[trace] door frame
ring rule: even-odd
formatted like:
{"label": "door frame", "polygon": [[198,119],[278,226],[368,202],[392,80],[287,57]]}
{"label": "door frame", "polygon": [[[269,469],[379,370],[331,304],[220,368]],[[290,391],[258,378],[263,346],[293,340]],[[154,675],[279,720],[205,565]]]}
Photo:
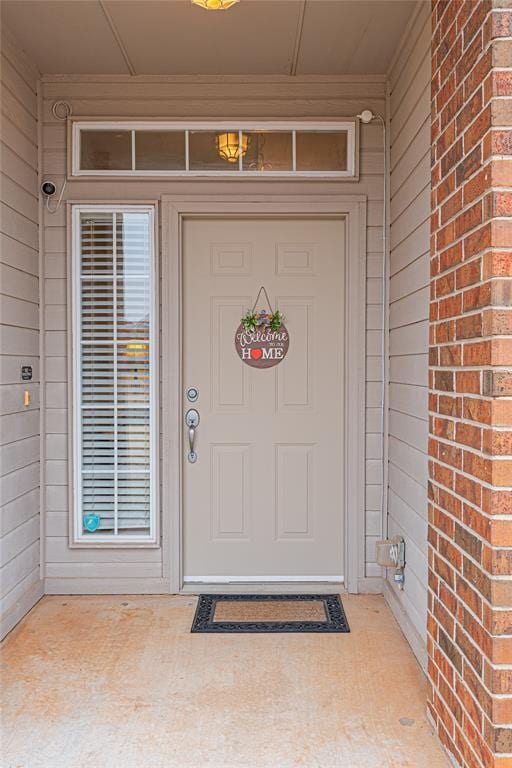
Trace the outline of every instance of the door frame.
{"label": "door frame", "polygon": [[[345,312],[344,317],[345,355],[344,359],[345,399],[344,410],[345,438],[343,442],[344,500],[344,569],[345,589],[356,594],[365,575],[365,393],[366,353],[366,231],[367,199],[365,195],[320,196],[316,195],[207,194],[203,192],[196,195],[163,195],[161,199],[162,211],[161,268],[162,440],[162,526],[164,557],[170,577],[170,592],[174,594],[186,591],[183,580],[183,525],[182,462],[183,450],[182,363],[183,359],[182,316],[182,223],[185,218],[249,216],[338,216],[345,219]],[[253,583],[250,591],[257,591]]]}

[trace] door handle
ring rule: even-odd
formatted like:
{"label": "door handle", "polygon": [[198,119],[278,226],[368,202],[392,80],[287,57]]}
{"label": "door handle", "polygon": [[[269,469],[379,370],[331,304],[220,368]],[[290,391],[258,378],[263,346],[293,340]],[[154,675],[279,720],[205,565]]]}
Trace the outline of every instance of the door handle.
{"label": "door handle", "polygon": [[200,420],[199,412],[195,409],[189,409],[186,414],[185,419],[186,426],[188,427],[189,444],[188,461],[194,464],[197,460],[197,454],[195,451],[195,444],[196,430]]}
{"label": "door handle", "polygon": [[190,453],[194,453],[195,432],[195,426],[194,428],[193,426],[189,428],[189,447]]}

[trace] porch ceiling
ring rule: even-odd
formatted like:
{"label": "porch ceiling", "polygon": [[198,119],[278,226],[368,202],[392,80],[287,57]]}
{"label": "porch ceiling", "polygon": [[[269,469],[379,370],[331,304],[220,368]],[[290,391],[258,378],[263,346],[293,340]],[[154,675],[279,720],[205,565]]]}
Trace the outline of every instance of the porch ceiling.
{"label": "porch ceiling", "polygon": [[303,75],[372,74],[385,73],[407,23],[416,4],[416,0],[243,0],[227,12],[208,12],[191,5],[189,0],[4,0],[1,4],[3,20],[16,36],[25,51],[43,74],[222,75]]}

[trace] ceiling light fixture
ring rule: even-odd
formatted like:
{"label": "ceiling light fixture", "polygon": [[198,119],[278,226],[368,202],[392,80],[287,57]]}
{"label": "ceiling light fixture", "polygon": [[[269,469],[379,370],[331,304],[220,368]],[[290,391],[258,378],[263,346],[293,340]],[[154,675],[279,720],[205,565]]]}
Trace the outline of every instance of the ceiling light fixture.
{"label": "ceiling light fixture", "polygon": [[235,4],[239,2],[239,0],[191,0],[192,4],[194,4],[207,10],[226,10]]}
{"label": "ceiling light fixture", "polygon": [[220,157],[230,163],[238,162],[241,154],[242,158],[246,155],[249,143],[249,138],[246,134],[242,133],[241,140],[238,132],[228,132],[219,134],[216,137],[217,150]]}

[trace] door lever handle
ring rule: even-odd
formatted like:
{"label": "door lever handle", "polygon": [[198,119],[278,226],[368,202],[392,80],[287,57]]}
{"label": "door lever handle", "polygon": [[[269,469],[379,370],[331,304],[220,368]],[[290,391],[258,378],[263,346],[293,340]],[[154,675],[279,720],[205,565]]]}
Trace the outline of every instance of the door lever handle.
{"label": "door lever handle", "polygon": [[189,428],[189,451],[191,454],[194,453],[194,447],[196,430],[193,426]]}
{"label": "door lever handle", "polygon": [[189,409],[185,416],[185,422],[188,428],[189,444],[188,461],[194,464],[197,460],[197,454],[195,451],[195,445],[196,429],[200,420],[199,412],[195,409]]}

